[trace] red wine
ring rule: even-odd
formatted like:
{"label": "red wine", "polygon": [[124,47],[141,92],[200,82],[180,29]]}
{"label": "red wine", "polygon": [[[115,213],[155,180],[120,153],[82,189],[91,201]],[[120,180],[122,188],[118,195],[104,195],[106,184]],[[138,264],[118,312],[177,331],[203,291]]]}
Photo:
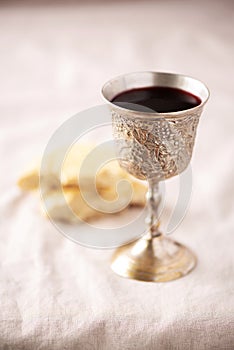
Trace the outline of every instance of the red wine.
{"label": "red wine", "polygon": [[147,87],[134,89],[125,91],[119,94],[113,98],[111,102],[121,107],[132,110],[136,111],[145,112],[153,112],[164,113],[181,111],[189,109],[198,106],[201,102],[200,98],[188,92],[181,89],[174,88],[168,87],[155,86],[153,87]]}

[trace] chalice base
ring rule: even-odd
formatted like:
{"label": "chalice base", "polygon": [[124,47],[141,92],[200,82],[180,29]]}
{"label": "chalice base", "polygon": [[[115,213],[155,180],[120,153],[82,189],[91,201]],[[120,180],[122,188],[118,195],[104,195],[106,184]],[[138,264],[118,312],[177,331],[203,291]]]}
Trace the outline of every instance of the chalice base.
{"label": "chalice base", "polygon": [[112,270],[117,274],[123,277],[142,281],[163,282],[174,280],[186,275],[196,266],[196,258],[188,248],[173,240],[162,235],[151,238],[144,237],[134,242],[128,244],[117,249],[113,255],[111,265]]}

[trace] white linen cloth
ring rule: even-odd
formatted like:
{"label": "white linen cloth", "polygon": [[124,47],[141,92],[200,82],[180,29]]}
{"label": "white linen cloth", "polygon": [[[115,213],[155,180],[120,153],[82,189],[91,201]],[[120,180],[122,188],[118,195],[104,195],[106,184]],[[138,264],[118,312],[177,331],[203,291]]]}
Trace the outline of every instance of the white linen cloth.
{"label": "white linen cloth", "polygon": [[[199,1],[193,2],[179,1],[151,2],[71,4],[40,6],[33,3],[31,7],[7,4],[0,7],[0,47],[1,51],[0,82],[1,136],[0,140],[1,168],[0,293],[0,349],[83,349],[113,350],[118,349],[234,349],[234,256],[233,245],[234,223],[234,185],[233,140],[234,122],[233,86],[234,32],[234,7],[232,1]],[[138,70],[174,71],[194,76],[206,82],[211,91],[211,98],[200,122],[192,164],[193,172],[193,195],[189,210],[183,222],[172,236],[194,249],[198,257],[198,264],[195,270],[184,278],[165,284],[147,283],[123,279],[115,275],[109,268],[110,251],[88,249],[75,244],[58,233],[51,223],[39,214],[38,199],[17,189],[15,183],[27,163],[44,148],[49,137],[63,121],[80,110],[102,103],[99,90],[103,83],[111,77],[125,72]]]}

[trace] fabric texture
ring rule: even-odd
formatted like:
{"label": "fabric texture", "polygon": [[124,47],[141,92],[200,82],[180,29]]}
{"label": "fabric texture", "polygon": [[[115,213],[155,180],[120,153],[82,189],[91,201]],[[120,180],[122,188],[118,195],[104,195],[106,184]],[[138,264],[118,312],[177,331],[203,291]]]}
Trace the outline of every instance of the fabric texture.
{"label": "fabric texture", "polygon": [[[0,46],[1,50],[0,81],[1,126],[0,131],[1,174],[0,263],[0,349],[67,349],[72,350],[163,349],[234,349],[234,256],[233,252],[234,212],[234,164],[232,160],[234,141],[233,67],[234,51],[234,7],[232,1],[202,1],[190,2],[176,1],[102,3],[37,6],[2,5],[0,9]],[[181,279],[168,283],[147,283],[124,279],[117,276],[110,270],[109,264],[112,251],[89,249],[75,244],[61,235],[51,223],[40,215],[38,198],[20,191],[16,186],[17,179],[29,161],[42,152],[50,136],[65,120],[79,111],[102,103],[100,88],[109,78],[122,73],[139,70],[175,71],[199,78],[207,84],[211,92],[211,97],[200,121],[192,163],[193,179],[193,193],[189,209],[182,223],[173,234],[173,238],[191,247],[198,257],[198,265],[192,273]],[[168,182],[174,187],[177,179],[172,179]]]}

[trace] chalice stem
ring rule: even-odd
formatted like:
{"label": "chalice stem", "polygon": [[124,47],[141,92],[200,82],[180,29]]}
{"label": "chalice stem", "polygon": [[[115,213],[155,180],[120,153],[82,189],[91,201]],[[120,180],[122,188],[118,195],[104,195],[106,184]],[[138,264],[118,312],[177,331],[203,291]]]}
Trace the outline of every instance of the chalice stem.
{"label": "chalice stem", "polygon": [[159,189],[159,183],[158,181],[153,179],[149,179],[148,182],[148,190],[146,194],[146,195],[148,214],[145,221],[147,225],[149,228],[147,232],[148,237],[147,238],[151,239],[155,237],[161,236],[161,232],[159,230],[159,224],[160,226],[159,217],[159,206],[161,201],[161,197]]}
{"label": "chalice stem", "polygon": [[159,209],[161,198],[158,181],[149,179],[148,193],[146,195],[148,211],[148,214],[146,218],[147,230],[145,235],[139,239],[128,244],[118,248],[113,255],[112,260],[111,267],[118,275],[129,278],[144,281],[165,282],[179,278],[185,275],[195,267],[196,263],[196,258],[190,250],[181,244],[163,235],[159,230]]}

